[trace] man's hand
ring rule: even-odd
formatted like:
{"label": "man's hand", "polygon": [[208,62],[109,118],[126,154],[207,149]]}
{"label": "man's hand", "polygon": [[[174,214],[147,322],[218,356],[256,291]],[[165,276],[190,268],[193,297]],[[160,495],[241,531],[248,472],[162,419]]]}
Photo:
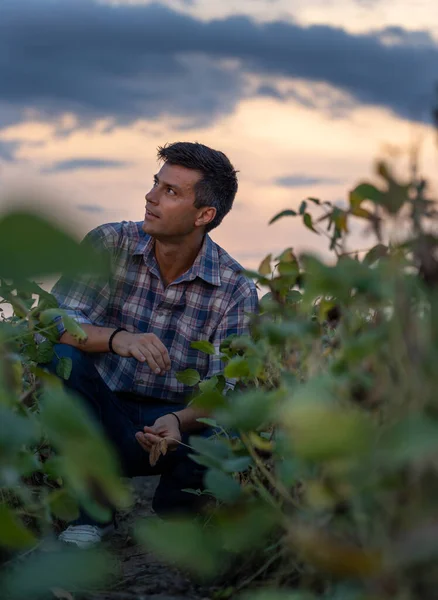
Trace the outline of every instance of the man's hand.
{"label": "man's hand", "polygon": [[171,414],[167,414],[157,419],[152,427],[144,427],[143,432],[136,432],[136,438],[141,446],[146,452],[150,452],[153,445],[160,443],[161,439],[166,439],[169,450],[176,449],[176,448],[181,440],[181,433],[179,429],[178,420]]}
{"label": "man's hand", "polygon": [[120,331],[114,336],[112,345],[114,350],[119,356],[136,358],[139,362],[146,362],[155,374],[159,374],[164,375],[166,371],[170,370],[171,365],[169,355],[165,346],[155,334],[151,333],[134,334],[124,331]]}

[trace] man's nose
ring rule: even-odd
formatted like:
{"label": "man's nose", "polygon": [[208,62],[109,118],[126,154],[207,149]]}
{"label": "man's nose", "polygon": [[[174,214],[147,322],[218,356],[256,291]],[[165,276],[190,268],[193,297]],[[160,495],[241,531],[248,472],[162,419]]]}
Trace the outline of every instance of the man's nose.
{"label": "man's nose", "polygon": [[154,197],[154,188],[152,188],[145,196],[145,200],[148,202],[155,202]]}

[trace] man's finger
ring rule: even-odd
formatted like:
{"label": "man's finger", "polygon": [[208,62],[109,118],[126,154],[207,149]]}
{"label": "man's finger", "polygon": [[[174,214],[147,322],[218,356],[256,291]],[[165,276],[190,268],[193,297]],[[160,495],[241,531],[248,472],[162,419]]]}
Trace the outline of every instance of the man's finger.
{"label": "man's finger", "polygon": [[152,344],[157,351],[160,355],[164,368],[164,370],[169,370],[171,366],[171,363],[169,355],[167,348],[163,345],[161,341],[157,338],[156,340],[153,340]]}
{"label": "man's finger", "polygon": [[151,433],[145,433],[144,436],[149,443],[154,444],[160,443],[162,437],[159,436]]}
{"label": "man's finger", "polygon": [[[143,344],[140,347],[140,351],[145,355],[148,365],[152,369],[154,373],[158,374],[162,373],[165,369],[164,368],[164,363],[161,358],[161,355],[159,355],[159,360],[156,356],[157,352],[153,353],[149,347]],[[161,360],[161,365],[160,363]]]}
{"label": "man's finger", "polygon": [[134,346],[134,347],[129,348],[129,351],[132,357],[136,358],[139,362],[145,362],[146,358],[144,353],[138,348]]}
{"label": "man's finger", "polygon": [[135,435],[135,436],[137,440],[143,449],[147,452],[149,452],[152,445],[146,439],[143,433],[139,432],[138,431]]}

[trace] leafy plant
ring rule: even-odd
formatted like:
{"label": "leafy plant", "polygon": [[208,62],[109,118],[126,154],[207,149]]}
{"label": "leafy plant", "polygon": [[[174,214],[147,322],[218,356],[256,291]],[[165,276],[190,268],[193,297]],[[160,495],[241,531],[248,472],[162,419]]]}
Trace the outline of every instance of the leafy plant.
{"label": "leafy plant", "polygon": [[[375,167],[380,183],[362,182],[350,192],[348,209],[312,198],[305,199],[297,210],[285,210],[273,217],[271,224],[283,218],[302,218],[304,226],[320,235],[325,234],[337,260],[327,263],[312,255],[296,256],[291,247],[275,258],[270,254],[262,261],[257,272],[247,272],[267,293],[262,297],[260,314],[253,320],[251,338],[230,338],[220,349],[225,378],[237,380],[236,388],[223,394],[223,381],[201,382],[195,373],[185,374],[197,388],[192,404],[210,408],[215,423],[236,435],[221,436],[208,440],[191,439],[194,460],[208,468],[205,482],[220,505],[206,525],[192,524],[197,550],[191,561],[167,550],[175,545],[175,529],[154,524],[154,531],[145,525],[140,537],[149,546],[202,575],[226,576],[230,596],[257,580],[275,581],[274,587],[259,594],[264,598],[284,597],[277,587],[292,587],[296,598],[409,599],[432,597],[438,583],[436,530],[438,431],[437,390],[438,322],[436,211],[424,180],[400,181],[383,162]],[[377,243],[365,251],[351,254],[344,249],[352,221],[363,220]],[[207,342],[198,342],[198,351],[210,351]],[[266,547],[274,548],[268,557]]]}

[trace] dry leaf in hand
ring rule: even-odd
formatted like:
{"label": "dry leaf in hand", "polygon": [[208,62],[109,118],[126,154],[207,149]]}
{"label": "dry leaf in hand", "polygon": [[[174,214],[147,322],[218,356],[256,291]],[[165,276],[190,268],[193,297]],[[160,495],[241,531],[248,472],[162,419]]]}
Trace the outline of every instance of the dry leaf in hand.
{"label": "dry leaf in hand", "polygon": [[152,445],[149,455],[149,461],[151,466],[154,467],[157,463],[161,455],[165,456],[168,448],[166,439],[162,439],[159,443]]}

